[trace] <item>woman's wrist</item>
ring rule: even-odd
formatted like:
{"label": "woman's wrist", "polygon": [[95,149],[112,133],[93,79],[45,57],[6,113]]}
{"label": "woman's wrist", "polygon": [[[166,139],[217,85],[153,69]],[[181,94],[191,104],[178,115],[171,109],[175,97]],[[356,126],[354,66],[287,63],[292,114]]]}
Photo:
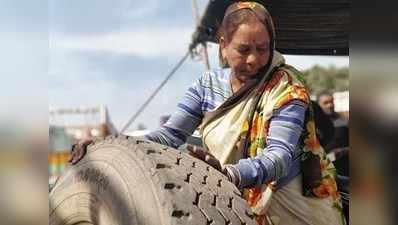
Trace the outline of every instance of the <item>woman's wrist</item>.
{"label": "woman's wrist", "polygon": [[226,174],[230,182],[234,184],[235,186],[239,187],[241,182],[241,177],[239,171],[235,166],[231,164],[226,164],[225,167]]}

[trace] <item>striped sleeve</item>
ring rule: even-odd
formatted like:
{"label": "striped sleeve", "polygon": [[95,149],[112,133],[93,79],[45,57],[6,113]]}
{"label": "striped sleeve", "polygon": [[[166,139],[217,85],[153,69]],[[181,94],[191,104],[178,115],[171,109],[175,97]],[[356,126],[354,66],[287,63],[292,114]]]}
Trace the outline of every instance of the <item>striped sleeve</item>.
{"label": "striped sleeve", "polygon": [[239,171],[240,177],[240,187],[247,188],[259,186],[270,181],[277,181],[291,173],[297,173],[298,171],[291,171],[291,167],[299,171],[299,167],[292,167],[293,161],[298,154],[298,150],[297,146],[304,125],[305,113],[307,106],[305,103],[296,100],[289,103],[280,109],[274,112],[270,122],[269,131],[267,139],[267,149],[263,151],[263,153],[251,159],[243,159],[239,160],[238,164],[233,165],[235,169]]}
{"label": "striped sleeve", "polygon": [[187,90],[182,100],[177,104],[177,110],[173,113],[169,119],[161,128],[144,136],[150,140],[166,145],[176,148],[185,143],[188,136],[190,136],[199,125],[201,123],[203,116],[202,108],[203,90],[201,87],[201,79],[199,79]]}

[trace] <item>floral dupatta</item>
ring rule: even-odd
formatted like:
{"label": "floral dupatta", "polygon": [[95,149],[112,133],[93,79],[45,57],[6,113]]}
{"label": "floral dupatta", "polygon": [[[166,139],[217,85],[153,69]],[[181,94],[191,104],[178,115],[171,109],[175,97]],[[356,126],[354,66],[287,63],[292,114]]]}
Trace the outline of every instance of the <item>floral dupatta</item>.
{"label": "floral dupatta", "polygon": [[[201,128],[204,146],[223,164],[237,163],[240,158],[252,158],[267,150],[266,142],[268,131],[269,121],[274,111],[294,100],[299,100],[309,105],[306,114],[305,125],[300,140],[301,158],[301,171],[303,179],[303,196],[324,198],[332,196],[334,200],[334,207],[342,210],[341,202],[335,179],[336,171],[333,165],[326,155],[316,135],[314,117],[309,95],[299,71],[290,66],[285,64],[281,55],[277,54],[270,69],[260,82],[249,90],[238,100],[227,101],[210,115],[206,115]],[[254,212],[262,212],[258,219],[264,218],[266,203],[260,199],[266,194],[269,184],[264,184],[263,187],[244,189],[243,195]]]}

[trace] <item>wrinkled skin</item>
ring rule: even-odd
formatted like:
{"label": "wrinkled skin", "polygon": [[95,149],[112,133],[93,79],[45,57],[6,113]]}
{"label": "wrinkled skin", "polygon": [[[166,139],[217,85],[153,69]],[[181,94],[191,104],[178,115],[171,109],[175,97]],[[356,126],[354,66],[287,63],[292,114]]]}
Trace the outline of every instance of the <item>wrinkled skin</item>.
{"label": "wrinkled skin", "polygon": [[227,61],[231,69],[231,82],[234,93],[248,80],[253,78],[262,67],[266,65],[270,57],[270,37],[265,25],[258,21],[248,24],[241,24],[229,39],[229,40],[225,37],[220,37],[220,44],[222,57]]}
{"label": "wrinkled skin", "polygon": [[196,146],[188,144],[187,147],[187,149],[190,155],[201,160],[205,162],[214,168],[225,174],[226,172],[227,171],[223,170],[221,165],[218,159],[214,157],[214,156],[203,148]]}
{"label": "wrinkled skin", "polygon": [[71,156],[68,162],[72,164],[73,165],[80,161],[83,158],[87,151],[87,146],[94,142],[93,141],[92,139],[83,139],[76,143],[77,144],[72,145],[71,154]]}

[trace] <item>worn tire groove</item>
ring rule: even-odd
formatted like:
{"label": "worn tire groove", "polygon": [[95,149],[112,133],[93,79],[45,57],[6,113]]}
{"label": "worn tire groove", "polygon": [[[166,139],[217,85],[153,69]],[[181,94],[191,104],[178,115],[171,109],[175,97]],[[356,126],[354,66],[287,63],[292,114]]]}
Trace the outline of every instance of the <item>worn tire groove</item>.
{"label": "worn tire groove", "polygon": [[[115,147],[116,148],[124,147],[124,151],[118,151],[118,154],[126,154],[130,157],[136,158],[146,174],[144,179],[149,179],[154,186],[146,189],[153,189],[153,195],[158,203],[157,208],[150,208],[148,212],[158,212],[162,222],[155,225],[228,225],[255,225],[256,222],[245,200],[241,198],[241,193],[223,174],[207,164],[185,153],[169,147],[149,141],[126,136],[120,136],[118,137],[108,137],[96,140],[88,149],[88,155],[92,154],[101,155],[103,150]],[[147,225],[154,225],[142,221],[138,224]],[[115,162],[110,161],[115,166],[123,166]],[[109,157],[114,153],[106,152]],[[141,207],[145,207],[145,203],[143,202]],[[53,219],[50,221],[61,221]]]}

